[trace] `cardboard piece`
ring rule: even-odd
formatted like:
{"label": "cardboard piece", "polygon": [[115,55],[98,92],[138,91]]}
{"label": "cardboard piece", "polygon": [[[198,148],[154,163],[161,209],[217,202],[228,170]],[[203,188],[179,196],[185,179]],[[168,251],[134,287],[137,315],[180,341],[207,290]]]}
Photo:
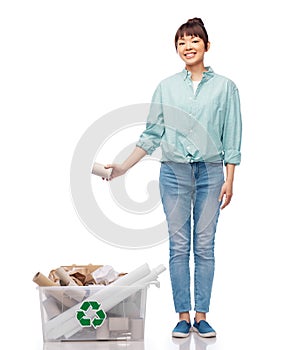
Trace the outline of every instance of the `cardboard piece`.
{"label": "cardboard piece", "polygon": [[144,320],[141,318],[137,318],[139,319],[130,319],[130,326],[131,336],[132,340],[142,340],[144,337]]}
{"label": "cardboard piece", "polygon": [[129,328],[129,319],[126,317],[109,317],[109,331],[127,331]]}
{"label": "cardboard piece", "polygon": [[[90,285],[95,284],[95,282],[91,274],[98,269],[104,266],[102,265],[95,265],[91,264],[85,265],[78,265],[72,264],[74,265],[61,266],[70,276],[78,285]],[[59,284],[60,284],[60,280],[56,272],[56,269],[54,269],[50,271],[49,275],[49,279]],[[76,281],[79,280],[80,282]]]}
{"label": "cardboard piece", "polygon": [[106,179],[109,179],[111,175],[112,171],[112,169],[105,169],[103,164],[98,163],[94,163],[92,170],[92,174],[102,177]]}

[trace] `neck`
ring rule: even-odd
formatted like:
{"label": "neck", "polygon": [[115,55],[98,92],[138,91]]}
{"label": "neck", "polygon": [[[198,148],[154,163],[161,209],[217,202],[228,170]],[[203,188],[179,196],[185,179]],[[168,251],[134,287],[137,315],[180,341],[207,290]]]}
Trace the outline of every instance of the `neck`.
{"label": "neck", "polygon": [[188,65],[187,64],[186,69],[191,72],[191,79],[195,81],[201,80],[203,72],[207,71],[207,70],[204,66],[203,62],[200,63],[202,64],[196,65]]}

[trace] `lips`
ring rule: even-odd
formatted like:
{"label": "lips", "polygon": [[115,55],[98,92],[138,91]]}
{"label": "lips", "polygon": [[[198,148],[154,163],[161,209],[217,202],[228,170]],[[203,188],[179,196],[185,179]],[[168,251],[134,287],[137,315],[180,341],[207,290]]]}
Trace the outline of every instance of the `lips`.
{"label": "lips", "polygon": [[190,52],[183,55],[188,59],[192,58],[197,54],[194,52]]}

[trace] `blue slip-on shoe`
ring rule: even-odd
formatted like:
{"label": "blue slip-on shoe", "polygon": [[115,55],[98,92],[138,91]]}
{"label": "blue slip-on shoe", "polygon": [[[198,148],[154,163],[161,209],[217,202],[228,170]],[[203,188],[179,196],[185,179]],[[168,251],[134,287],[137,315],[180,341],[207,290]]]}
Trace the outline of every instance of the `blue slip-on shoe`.
{"label": "blue slip-on shoe", "polygon": [[172,332],[172,336],[178,338],[184,338],[189,336],[191,327],[191,323],[186,322],[188,321],[183,320],[179,322],[178,322],[176,326],[173,330]]}
{"label": "blue slip-on shoe", "polygon": [[206,338],[216,337],[216,333],[214,329],[209,325],[209,323],[204,320],[200,320],[198,324],[195,320],[193,326],[193,330],[200,336]]}

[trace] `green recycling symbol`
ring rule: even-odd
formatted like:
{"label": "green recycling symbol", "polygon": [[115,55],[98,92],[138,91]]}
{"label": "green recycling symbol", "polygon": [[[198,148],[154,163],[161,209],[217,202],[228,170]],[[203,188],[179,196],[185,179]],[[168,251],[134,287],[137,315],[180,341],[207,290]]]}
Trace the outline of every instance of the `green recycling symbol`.
{"label": "green recycling symbol", "polygon": [[100,310],[100,305],[101,304],[96,301],[84,301],[80,308],[81,309],[76,312],[76,317],[82,327],[89,327],[93,326],[95,328],[100,327],[103,323],[106,317],[106,313],[101,309]]}

